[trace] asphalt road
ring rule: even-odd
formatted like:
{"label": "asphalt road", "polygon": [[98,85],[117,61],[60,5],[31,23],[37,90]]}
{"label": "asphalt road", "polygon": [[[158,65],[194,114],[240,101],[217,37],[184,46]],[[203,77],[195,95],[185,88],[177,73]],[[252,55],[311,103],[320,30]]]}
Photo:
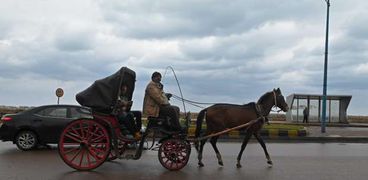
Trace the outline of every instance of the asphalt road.
{"label": "asphalt road", "polygon": [[219,143],[219,148],[222,153],[224,162],[224,167],[217,166],[217,161],[211,146],[207,144],[205,149],[203,161],[206,167],[201,168],[197,167],[196,153],[193,149],[190,161],[187,166],[180,171],[174,172],[168,171],[161,166],[158,160],[156,151],[145,151],[140,160],[117,160],[113,162],[107,162],[95,170],[90,172],[81,172],[75,171],[67,166],[63,162],[59,157],[55,145],[53,149],[41,149],[28,152],[24,152],[17,149],[16,146],[10,143],[0,142],[0,179],[5,180],[9,179],[14,180],[72,180],[76,179],[81,180],[154,179],[170,180],[191,179],[209,179],[213,180],[218,179],[245,179],[249,180],[253,179],[280,180],[296,179],[301,180],[328,180],[332,179],[337,180],[360,180],[365,179],[368,175],[367,167],[368,165],[368,144],[316,143],[268,143],[267,145],[272,159],[274,163],[274,167],[268,167],[262,150],[258,144],[254,143],[249,144],[242,159],[243,168],[236,168],[236,156],[240,148],[240,143]]}

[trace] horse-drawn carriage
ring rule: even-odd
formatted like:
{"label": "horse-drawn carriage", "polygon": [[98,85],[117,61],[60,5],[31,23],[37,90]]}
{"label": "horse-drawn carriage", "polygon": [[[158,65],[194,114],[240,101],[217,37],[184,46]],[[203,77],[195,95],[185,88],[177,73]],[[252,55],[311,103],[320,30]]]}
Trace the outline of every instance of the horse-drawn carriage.
{"label": "horse-drawn carriage", "polygon": [[[144,149],[152,150],[155,142],[156,135],[160,134],[158,144],[158,158],[161,165],[169,170],[180,170],[188,163],[191,151],[191,146],[190,142],[194,142],[196,148],[198,152],[198,165],[203,167],[202,158],[202,153],[205,142],[209,139],[215,151],[220,165],[223,165],[222,159],[220,153],[216,147],[216,143],[219,136],[233,130],[244,129],[246,132],[237,160],[237,167],[241,167],[240,160],[247,143],[251,136],[254,136],[261,145],[264,151],[268,164],[272,165],[271,159],[268,153],[264,142],[259,134],[260,129],[267,120],[267,117],[273,107],[275,106],[286,112],[289,109],[279,88],[266,93],[259,99],[257,103],[251,103],[242,105],[228,104],[215,104],[202,110],[198,115],[197,122],[195,139],[190,139],[187,137],[190,118],[186,118],[187,124],[186,132],[182,133],[169,131],[164,127],[169,122],[167,118],[148,117],[147,127],[139,141],[131,138],[127,138],[122,131],[119,123],[114,112],[117,108],[119,92],[122,84],[126,85],[128,90],[128,99],[131,101],[135,85],[135,72],[125,67],[123,67],[116,73],[108,77],[95,81],[89,88],[76,95],[77,100],[81,105],[91,107],[93,119],[78,119],[71,122],[65,127],[60,137],[58,147],[59,153],[64,162],[71,167],[78,170],[90,170],[96,168],[102,164],[107,160],[112,160],[118,158],[139,160]],[[152,147],[143,148],[149,134],[152,134]],[[207,125],[206,133],[202,134],[201,131],[202,122],[205,117]],[[131,150],[132,146],[136,146],[132,154]]]}
{"label": "horse-drawn carriage", "polygon": [[125,67],[123,67],[116,73],[108,77],[96,81],[88,88],[76,95],[77,100],[80,104],[91,108],[93,119],[78,119],[71,122],[65,127],[60,137],[58,148],[59,154],[65,163],[71,167],[78,170],[90,170],[98,167],[107,160],[112,160],[117,158],[126,159],[132,159],[136,160],[140,158],[144,149],[152,149],[154,144],[149,148],[143,148],[149,133],[153,138],[153,143],[155,142],[154,138],[156,134],[160,134],[160,139],[158,142],[158,158],[162,166],[170,170],[178,170],[184,167],[188,162],[191,151],[190,145],[186,138],[186,133],[182,134],[175,132],[167,131],[162,124],[166,124],[166,119],[156,118],[149,117],[147,126],[140,140],[136,140],[123,135],[120,124],[114,113],[118,107],[117,104],[120,88],[122,84],[127,85],[129,100],[132,99],[136,79],[135,72]]}

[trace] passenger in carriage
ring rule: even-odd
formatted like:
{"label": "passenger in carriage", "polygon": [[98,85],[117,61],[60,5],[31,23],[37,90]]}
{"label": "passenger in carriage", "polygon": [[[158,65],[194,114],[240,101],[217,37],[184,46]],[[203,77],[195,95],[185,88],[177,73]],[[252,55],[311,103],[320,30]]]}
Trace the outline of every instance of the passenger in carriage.
{"label": "passenger in carriage", "polygon": [[137,140],[141,139],[140,128],[141,130],[142,121],[141,119],[142,115],[140,111],[130,111],[132,105],[132,101],[129,100],[127,94],[128,90],[127,85],[123,84],[121,86],[120,94],[118,98],[118,102],[120,107],[119,110],[118,115],[119,123],[125,126],[131,134],[133,134],[135,139]]}
{"label": "passenger in carriage", "polygon": [[154,72],[151,77],[152,81],[150,81],[146,88],[143,106],[143,114],[147,117],[159,117],[166,118],[168,117],[170,125],[170,129],[174,131],[181,131],[183,130],[179,122],[179,115],[180,111],[179,107],[170,105],[169,100],[172,95],[163,91],[163,84],[162,86],[161,81],[162,75],[158,72]]}

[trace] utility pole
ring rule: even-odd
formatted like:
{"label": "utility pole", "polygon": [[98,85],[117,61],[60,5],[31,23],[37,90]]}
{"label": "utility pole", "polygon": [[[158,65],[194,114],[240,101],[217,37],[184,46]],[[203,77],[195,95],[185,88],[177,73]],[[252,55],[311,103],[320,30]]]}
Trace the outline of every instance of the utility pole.
{"label": "utility pole", "polygon": [[326,132],[326,108],[327,90],[327,74],[328,56],[328,41],[329,23],[329,14],[330,0],[325,0],[325,1],[327,5],[327,11],[326,24],[325,47],[324,66],[324,70],[323,87],[322,112],[321,128],[321,132],[324,133]]}

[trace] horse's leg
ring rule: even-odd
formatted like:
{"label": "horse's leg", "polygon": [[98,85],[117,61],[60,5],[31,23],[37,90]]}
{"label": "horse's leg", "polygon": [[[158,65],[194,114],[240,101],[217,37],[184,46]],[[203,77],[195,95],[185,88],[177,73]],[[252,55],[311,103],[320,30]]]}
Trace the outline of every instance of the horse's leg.
{"label": "horse's leg", "polygon": [[273,164],[269,154],[268,153],[266,146],[262,138],[261,137],[258,133],[255,133],[253,134],[262,147],[264,151],[265,155],[267,159],[267,163],[272,166],[272,164]]}
{"label": "horse's leg", "polygon": [[219,137],[220,136],[215,136],[211,138],[210,141],[211,144],[216,154],[216,156],[218,160],[218,164],[222,166],[223,166],[223,163],[221,155],[216,145],[217,141]]}
{"label": "horse's leg", "polygon": [[200,146],[198,154],[198,163],[199,167],[203,167],[204,165],[202,161],[202,157],[203,151],[204,146],[207,140],[208,139],[205,139],[200,141]]}
{"label": "horse's leg", "polygon": [[237,168],[241,168],[242,167],[241,163],[240,163],[243,152],[246,147],[249,140],[252,135],[252,133],[248,131],[247,130],[245,137],[244,137],[240,152],[239,153],[237,159],[237,165],[236,163]]}

